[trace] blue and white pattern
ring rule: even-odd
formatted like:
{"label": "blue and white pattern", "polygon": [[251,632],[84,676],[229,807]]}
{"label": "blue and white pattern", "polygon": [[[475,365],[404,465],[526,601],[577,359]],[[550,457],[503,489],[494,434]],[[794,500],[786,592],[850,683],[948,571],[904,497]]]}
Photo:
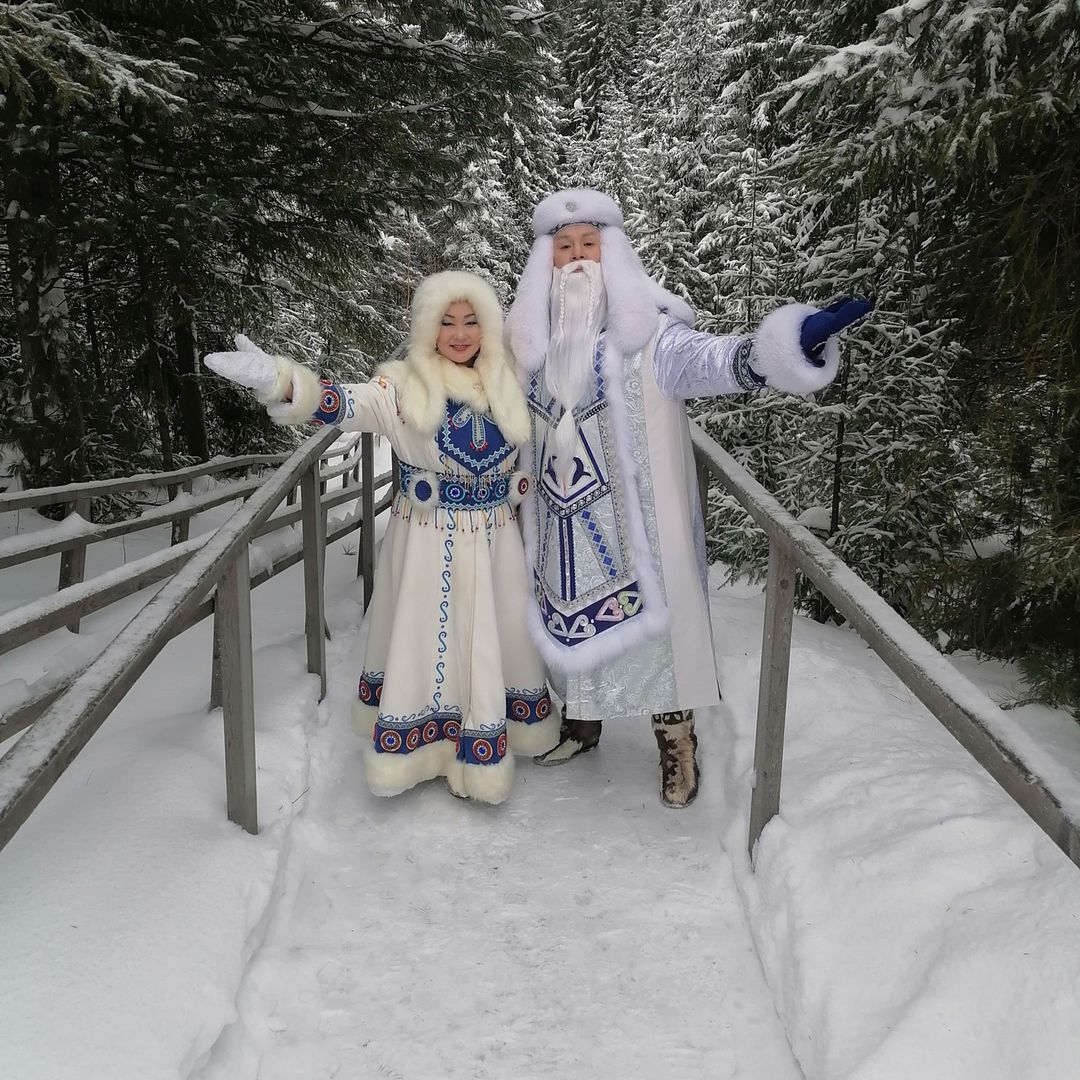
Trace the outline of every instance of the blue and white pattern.
{"label": "blue and white pattern", "polygon": [[453,401],[447,403],[447,414],[436,438],[440,453],[475,475],[481,474],[495,469],[516,452],[517,447],[505,439],[497,425],[491,418],[476,412],[469,406]]}
{"label": "blue and white pattern", "polygon": [[482,511],[495,509],[509,501],[511,473],[472,477],[455,474],[432,474],[416,466],[399,461],[399,478],[401,491],[409,492],[417,506]]}
{"label": "blue and white pattern", "polygon": [[646,606],[636,577],[626,523],[623,488],[619,481],[608,397],[602,371],[605,335],[601,334],[594,359],[595,381],[592,395],[574,410],[579,436],[569,489],[560,491],[547,449],[547,435],[557,422],[560,411],[539,373],[533,375],[527,392],[538,435],[533,447],[534,465],[539,481],[532,511],[540,555],[534,570],[535,594],[545,630],[558,645],[571,648],[602,635],[642,615]]}
{"label": "blue and white pattern", "polygon": [[350,387],[335,383],[327,379],[320,379],[321,399],[311,421],[315,426],[338,425],[355,416],[355,401]]}
{"label": "blue and white pattern", "polygon": [[541,722],[550,715],[552,707],[551,700],[546,687],[527,689],[506,687],[506,719],[529,725]]}

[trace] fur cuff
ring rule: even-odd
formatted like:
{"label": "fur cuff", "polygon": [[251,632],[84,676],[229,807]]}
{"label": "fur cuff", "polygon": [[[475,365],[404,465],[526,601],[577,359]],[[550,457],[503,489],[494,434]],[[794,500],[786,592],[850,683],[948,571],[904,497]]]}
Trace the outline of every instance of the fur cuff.
{"label": "fur cuff", "polygon": [[364,764],[366,778],[371,791],[375,796],[386,797],[395,796],[421,783],[445,774],[454,764],[454,742],[443,740],[420,748],[408,754],[380,753],[371,745],[364,748]]}
{"label": "fur cuff", "polygon": [[839,363],[839,345],[837,336],[830,337],[823,348],[824,366],[816,367],[805,355],[800,344],[800,332],[804,320],[818,311],[814,306],[802,304],[788,304],[773,311],[763,319],[754,336],[754,352],[751,362],[752,367],[766,379],[769,387],[786,393],[807,394],[822,390],[831,383],[837,374]]}
{"label": "fur cuff", "polygon": [[446,771],[447,782],[453,791],[460,796],[466,796],[477,801],[492,804],[503,803],[511,791],[514,774],[514,762],[512,750],[508,750],[502,761],[494,765],[478,765],[465,763],[455,758]]}
{"label": "fur cuff", "polygon": [[351,725],[355,734],[369,743],[373,738],[374,727],[378,716],[378,710],[377,706],[365,704],[361,701],[355,701],[352,706],[351,719]]}
{"label": "fur cuff", "polygon": [[[259,399],[265,404],[275,406],[270,413],[273,422],[282,425],[293,425],[309,422],[318,408],[322,395],[322,387],[317,376],[309,368],[283,357],[274,357],[278,370],[278,377],[272,392],[273,396],[264,396]],[[288,402],[283,401],[286,390],[292,385],[292,400]]]}

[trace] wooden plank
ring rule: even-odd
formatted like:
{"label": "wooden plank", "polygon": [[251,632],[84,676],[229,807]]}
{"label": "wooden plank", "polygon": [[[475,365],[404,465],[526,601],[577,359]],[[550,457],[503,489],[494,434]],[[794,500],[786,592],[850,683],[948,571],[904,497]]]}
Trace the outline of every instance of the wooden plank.
{"label": "wooden plank", "polygon": [[365,432],[362,438],[361,524],[359,552],[359,573],[363,580],[363,599],[365,613],[369,607],[373,590],[374,576],[374,529],[375,523],[374,500],[375,493],[374,476],[374,447],[372,434]]}
{"label": "wooden plank", "polygon": [[220,643],[222,707],[223,711],[226,785],[228,818],[252,834],[258,833],[250,588],[249,552],[245,545],[237,554],[218,584],[215,600],[215,641]]}
{"label": "wooden plank", "polygon": [[36,539],[34,533],[18,538],[17,542],[5,541],[0,545],[0,569],[34,560],[81,545],[104,541],[162,525],[171,525],[174,520],[192,516],[222,504],[246,498],[259,488],[264,481],[252,478],[199,497],[186,507],[178,508],[167,505],[125,521],[95,526],[93,531],[84,535],[70,536],[52,541]]}
{"label": "wooden plank", "polygon": [[[86,538],[75,542],[73,546],[62,554],[58,585],[58,591],[84,582],[87,544]],[[73,512],[86,521],[92,523],[92,501],[87,498],[79,498],[73,505]],[[81,618],[77,616],[67,623],[67,629],[73,633],[80,633]]]}
{"label": "wooden plank", "polygon": [[52,787],[125,694],[204,599],[241,548],[247,546],[254,531],[269,518],[289,488],[334,438],[333,431],[313,434],[237,513],[228,519],[189,562],[113,639],[99,657],[75,679],[61,698],[0,759],[0,849],[4,846]]}
{"label": "wooden plank", "polygon": [[[8,713],[0,715],[0,743],[32,724],[55,701],[67,690],[73,681],[85,671],[85,666],[73,674],[65,681],[24,702]],[[250,586],[253,590],[301,561],[304,557],[303,548],[277,560],[269,567],[252,576]],[[173,637],[177,636],[213,614],[213,600],[206,600],[175,626]],[[336,525],[328,531],[326,541],[327,545],[354,533],[356,526],[355,521],[350,520]],[[376,516],[388,509],[394,497],[390,491],[375,507]],[[216,679],[219,688],[216,695],[211,691],[212,707],[219,707],[221,703],[220,686],[220,674]],[[376,481],[376,488],[389,484],[389,472]],[[327,500],[345,501],[339,491],[327,496]],[[212,685],[215,681],[213,669],[220,666],[220,660],[212,660]],[[194,543],[203,545],[210,537],[199,537]]]}
{"label": "wooden plank", "polygon": [[[172,521],[171,544],[175,546],[184,543],[189,539],[191,516],[186,516]],[[190,496],[193,491],[193,480],[189,479],[181,485],[181,489],[184,494]]]}
{"label": "wooden plank", "polygon": [[308,671],[320,675],[320,701],[326,692],[326,657],[324,631],[325,617],[324,586],[325,535],[326,517],[320,498],[319,466],[317,462],[301,477],[305,604],[305,625]]}
{"label": "wooden plank", "polygon": [[1080,822],[1069,816],[1045,781],[1028,767],[997,732],[1009,730],[1009,719],[991,699],[960,672],[815,536],[802,526],[753,477],[696,424],[691,424],[691,440],[706,455],[712,472],[774,542],[786,548],[799,571],[805,574],[847,619],[868,644],[941,723],[1074,863],[1080,867]]}
{"label": "wooden plank", "polygon": [[795,567],[792,559],[779,543],[770,546],[760,673],[754,765],[754,785],[751,802],[748,847],[752,859],[755,845],[764,827],[779,811],[794,601]]}
{"label": "wooden plank", "polygon": [[72,502],[80,498],[93,498],[99,496],[183,483],[201,476],[252,468],[261,465],[280,466],[287,458],[286,454],[248,455],[230,458],[216,458],[202,464],[168,472],[148,473],[84,483],[32,489],[0,495],[0,513],[44,505],[53,505]]}
{"label": "wooden plank", "polygon": [[177,572],[210,537],[204,536],[186,544],[156,552],[128,565],[121,577],[114,571],[78,585],[71,586],[44,603],[34,602],[0,616],[0,655],[69,623],[73,615],[82,618]]}
{"label": "wooden plank", "polygon": [[707,529],[708,515],[708,499],[710,484],[710,476],[707,461],[700,453],[695,452],[695,465],[698,488],[698,494],[702,517],[703,527]]}
{"label": "wooden plank", "polygon": [[[217,614],[216,594],[214,599],[210,601],[211,614],[215,615],[212,632],[210,689],[208,707],[214,709],[222,706],[223,698],[222,651],[222,624]],[[251,587],[249,582],[249,591]]]}

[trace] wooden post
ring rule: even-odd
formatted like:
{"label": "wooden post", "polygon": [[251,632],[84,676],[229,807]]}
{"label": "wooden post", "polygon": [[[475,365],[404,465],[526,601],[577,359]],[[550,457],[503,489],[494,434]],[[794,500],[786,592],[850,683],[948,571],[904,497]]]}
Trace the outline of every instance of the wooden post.
{"label": "wooden post", "polygon": [[795,566],[793,557],[773,540],[770,545],[760,676],[754,765],[755,779],[751,803],[748,848],[752,859],[755,845],[764,827],[779,810],[795,581]]}
{"label": "wooden post", "polygon": [[374,483],[374,451],[372,434],[364,433],[361,438],[362,446],[362,457],[361,524],[358,569],[358,573],[363,579],[364,609],[366,613],[370,603],[373,589],[374,567],[374,531],[375,523],[374,504],[375,500]]}
{"label": "wooden post", "polygon": [[700,453],[695,453],[695,461],[700,505],[701,509],[703,528],[707,531],[708,499],[710,483],[710,476],[706,461]]}
{"label": "wooden post", "polygon": [[[178,520],[173,520],[171,534],[171,545],[173,546],[188,541],[190,533],[191,516],[186,516]],[[185,494],[192,495],[193,487],[193,478],[183,482],[181,489]]]}
{"label": "wooden post", "polygon": [[[58,591],[84,581],[87,543],[82,541],[71,548],[61,553],[61,562],[58,580]],[[92,520],[92,501],[88,498],[79,498],[73,504],[69,513],[76,513],[88,521]],[[67,624],[67,629],[73,633],[79,633],[81,620],[77,618]]]}
{"label": "wooden post", "polygon": [[250,589],[249,549],[245,546],[229,566],[218,585],[215,602],[215,622],[220,628],[222,706],[224,719],[225,764],[228,818],[253,834],[258,833]]}
{"label": "wooden post", "polygon": [[222,637],[221,608],[216,594],[213,602],[212,655],[209,708],[214,709],[222,706],[223,697],[222,692],[222,670],[221,666],[222,648]]}
{"label": "wooden post", "polygon": [[399,461],[398,456],[392,450],[391,461],[391,489],[395,498],[400,493],[400,484]]}
{"label": "wooden post", "polygon": [[320,467],[317,458],[309,470],[303,474],[301,482],[305,599],[305,619],[308,671],[320,675],[320,701],[326,692],[326,675],[324,577],[325,539],[326,520],[320,497]]}

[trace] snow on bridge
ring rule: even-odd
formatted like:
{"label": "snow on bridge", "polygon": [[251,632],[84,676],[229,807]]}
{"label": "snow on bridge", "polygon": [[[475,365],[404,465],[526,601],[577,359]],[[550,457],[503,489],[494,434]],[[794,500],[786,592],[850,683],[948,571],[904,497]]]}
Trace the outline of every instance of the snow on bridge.
{"label": "snow on bridge", "polygon": [[[224,819],[220,712],[206,712],[210,623],[197,625],[169,645],[0,857],[0,1068],[20,1080],[256,1080],[509,1077],[834,1079],[1055,1080],[1075,1074],[1080,1055],[1080,892],[1075,869],[851,632],[796,620],[782,812],[764,831],[752,873],[745,850],[762,603],[758,589],[715,587],[713,606],[725,704],[701,719],[703,793],[688,811],[666,811],[658,802],[655,749],[645,720],[608,725],[600,750],[559,770],[520,765],[513,797],[500,809],[457,802],[437,782],[390,801],[366,793],[347,716],[363,640],[354,548],[338,542],[326,554],[332,670],[326,701],[305,669],[301,567],[265,584],[255,600],[260,835],[252,838]],[[1033,705],[1010,714],[1036,735],[1066,784],[1080,773],[1080,736],[1069,719]],[[0,682],[16,677],[73,638],[62,630],[0,665]],[[1004,669],[957,660],[991,690],[1010,678]],[[109,629],[104,611],[88,629]]]}

